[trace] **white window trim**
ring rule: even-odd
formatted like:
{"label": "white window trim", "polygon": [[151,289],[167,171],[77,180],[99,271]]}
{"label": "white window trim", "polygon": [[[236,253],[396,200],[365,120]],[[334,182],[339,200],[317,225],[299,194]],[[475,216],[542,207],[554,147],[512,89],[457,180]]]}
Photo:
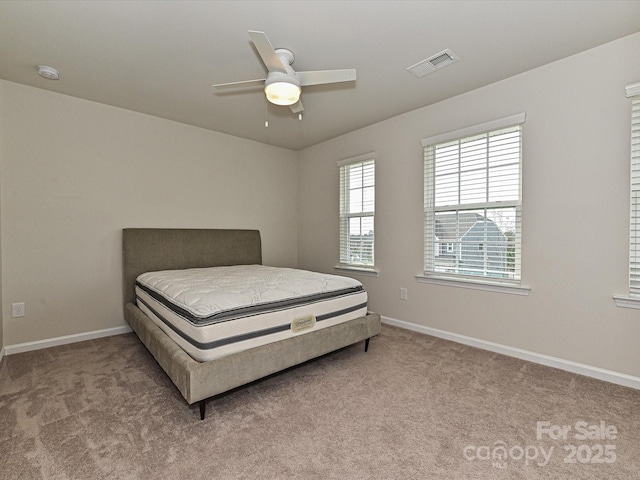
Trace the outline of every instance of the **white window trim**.
{"label": "white window trim", "polygon": [[344,159],[337,162],[337,166],[340,167],[351,164],[363,162],[369,160],[375,160],[375,152],[371,152]]}
{"label": "white window trim", "polygon": [[374,268],[370,268],[358,266],[353,266],[344,264],[334,265],[334,270],[340,271],[351,274],[369,276],[378,277],[380,273],[379,269]]}
{"label": "white window trim", "polygon": [[629,98],[634,97],[632,96],[640,95],[640,82],[637,83],[628,85],[625,87],[626,97]]}
{"label": "white window trim", "polygon": [[[532,287],[522,284],[522,279],[511,282],[500,282],[487,277],[470,278],[458,275],[443,275],[426,272],[420,275],[416,275],[416,279],[421,283],[425,283],[503,293],[521,295],[528,295]],[[482,134],[491,131],[526,123],[526,113],[522,112],[517,114],[453,131],[421,139],[422,147],[443,143],[457,139]],[[519,176],[522,183],[522,169]]]}
{"label": "white window trim", "polygon": [[[613,295],[614,301],[617,307],[623,308],[640,309],[640,297],[630,294],[624,295]],[[640,82],[636,83],[625,86],[625,97],[630,98],[640,95]],[[629,264],[631,263],[629,259]],[[631,245],[628,246],[631,248]]]}
{"label": "white window trim", "polygon": [[414,276],[418,282],[422,283],[478,290],[500,293],[525,296],[530,294],[531,287],[516,283],[498,282],[493,282],[481,276],[478,280],[464,277],[456,278],[448,276],[441,276],[436,274],[430,275],[423,274]]}
{"label": "white window trim", "polygon": [[640,298],[630,296],[618,295],[613,295],[613,298],[617,307],[626,308],[636,309],[640,309]]}
{"label": "white window trim", "polygon": [[[374,252],[374,265],[365,265],[345,263],[340,262],[334,266],[335,270],[347,272],[355,274],[359,274],[371,276],[378,276],[379,272],[375,266],[375,249]],[[376,151],[362,154],[356,156],[343,159],[337,162],[337,165],[339,169],[344,166],[357,163],[364,162],[371,160],[373,161],[375,167],[376,159]],[[375,208],[371,215],[374,219],[374,226],[375,224]],[[374,227],[374,250],[375,248],[375,225]],[[339,195],[343,195],[341,191]],[[360,217],[364,215],[356,215]],[[340,249],[343,247],[340,244]]]}
{"label": "white window trim", "polygon": [[422,139],[422,146],[424,147],[435,144],[444,143],[455,139],[467,137],[485,133],[489,131],[510,127],[516,125],[525,123],[526,119],[526,113],[523,112],[518,114],[477,125],[438,135]]}

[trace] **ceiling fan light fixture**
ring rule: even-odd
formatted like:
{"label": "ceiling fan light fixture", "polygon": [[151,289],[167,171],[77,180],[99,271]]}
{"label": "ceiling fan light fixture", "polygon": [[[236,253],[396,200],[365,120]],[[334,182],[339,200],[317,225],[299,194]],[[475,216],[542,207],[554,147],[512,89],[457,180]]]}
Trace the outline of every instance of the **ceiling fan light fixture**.
{"label": "ceiling fan light fixture", "polygon": [[265,85],[265,93],[268,100],[272,103],[278,105],[287,106],[295,104],[299,100],[301,92],[300,86],[293,83],[281,81],[274,81]]}

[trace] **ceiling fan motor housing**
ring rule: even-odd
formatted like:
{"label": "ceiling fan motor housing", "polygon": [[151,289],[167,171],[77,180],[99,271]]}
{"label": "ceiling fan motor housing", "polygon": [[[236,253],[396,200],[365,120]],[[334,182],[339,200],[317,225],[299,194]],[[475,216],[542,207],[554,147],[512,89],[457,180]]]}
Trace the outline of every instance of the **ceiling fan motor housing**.
{"label": "ceiling fan motor housing", "polygon": [[278,56],[282,63],[285,67],[292,64],[294,61],[295,57],[292,51],[288,49],[282,48],[278,48],[274,50],[277,56]]}

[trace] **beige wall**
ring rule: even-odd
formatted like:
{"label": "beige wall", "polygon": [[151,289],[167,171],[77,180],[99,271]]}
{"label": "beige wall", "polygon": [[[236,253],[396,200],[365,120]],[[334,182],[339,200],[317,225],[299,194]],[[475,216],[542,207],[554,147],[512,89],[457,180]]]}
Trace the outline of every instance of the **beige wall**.
{"label": "beige wall", "polygon": [[[636,58],[640,49],[640,33],[518,76],[325,142],[300,152],[299,175],[299,267],[331,272],[338,258],[338,160],[375,150],[376,154],[376,262],[380,277],[359,277],[369,290],[371,308],[390,318],[640,377],[640,311],[616,307],[611,295],[627,293],[630,126],[630,100],[625,97],[625,85],[640,81],[640,65]],[[508,116],[525,111],[523,175],[523,283],[532,287],[528,297],[417,283],[415,275],[421,273],[423,236],[422,138]],[[408,288],[408,301],[399,300],[400,287]],[[421,80],[429,89],[429,77]]]}
{"label": "beige wall", "polygon": [[[2,271],[1,238],[2,225],[1,222],[1,180],[0,183],[0,312],[3,312],[2,291]],[[0,362],[4,355],[4,327],[2,319],[0,314]],[[4,140],[4,133],[1,127],[0,130],[0,180],[2,175],[2,161],[4,149],[3,150]],[[4,100],[5,95],[3,93],[0,86],[0,118],[5,109]]]}
{"label": "beige wall", "polygon": [[[121,302],[121,229],[125,227],[242,228],[261,229],[265,265],[297,266],[297,153],[169,121],[0,80],[0,116],[1,218],[3,325],[5,346],[124,325]],[[10,304],[25,301],[27,317],[12,320]]]}

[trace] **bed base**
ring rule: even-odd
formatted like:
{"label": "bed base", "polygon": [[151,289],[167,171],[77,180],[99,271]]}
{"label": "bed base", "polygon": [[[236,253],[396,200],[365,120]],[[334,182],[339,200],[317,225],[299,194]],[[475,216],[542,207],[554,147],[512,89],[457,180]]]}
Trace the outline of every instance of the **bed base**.
{"label": "bed base", "polygon": [[134,304],[128,303],[125,309],[125,318],[139,338],[166,373],[190,405],[198,402],[201,420],[205,418],[205,403],[207,399],[278,372],[364,340],[366,353],[369,346],[369,339],[380,332],[380,315],[373,313],[339,324],[233,354],[207,362],[198,362],[186,353]]}
{"label": "bed base", "polygon": [[[211,399],[216,397],[208,397],[210,398],[200,400],[197,402],[198,404],[199,411],[201,420],[204,420],[206,415],[206,402]],[[366,338],[368,339],[365,339],[365,354],[368,350],[369,342],[370,338]]]}

